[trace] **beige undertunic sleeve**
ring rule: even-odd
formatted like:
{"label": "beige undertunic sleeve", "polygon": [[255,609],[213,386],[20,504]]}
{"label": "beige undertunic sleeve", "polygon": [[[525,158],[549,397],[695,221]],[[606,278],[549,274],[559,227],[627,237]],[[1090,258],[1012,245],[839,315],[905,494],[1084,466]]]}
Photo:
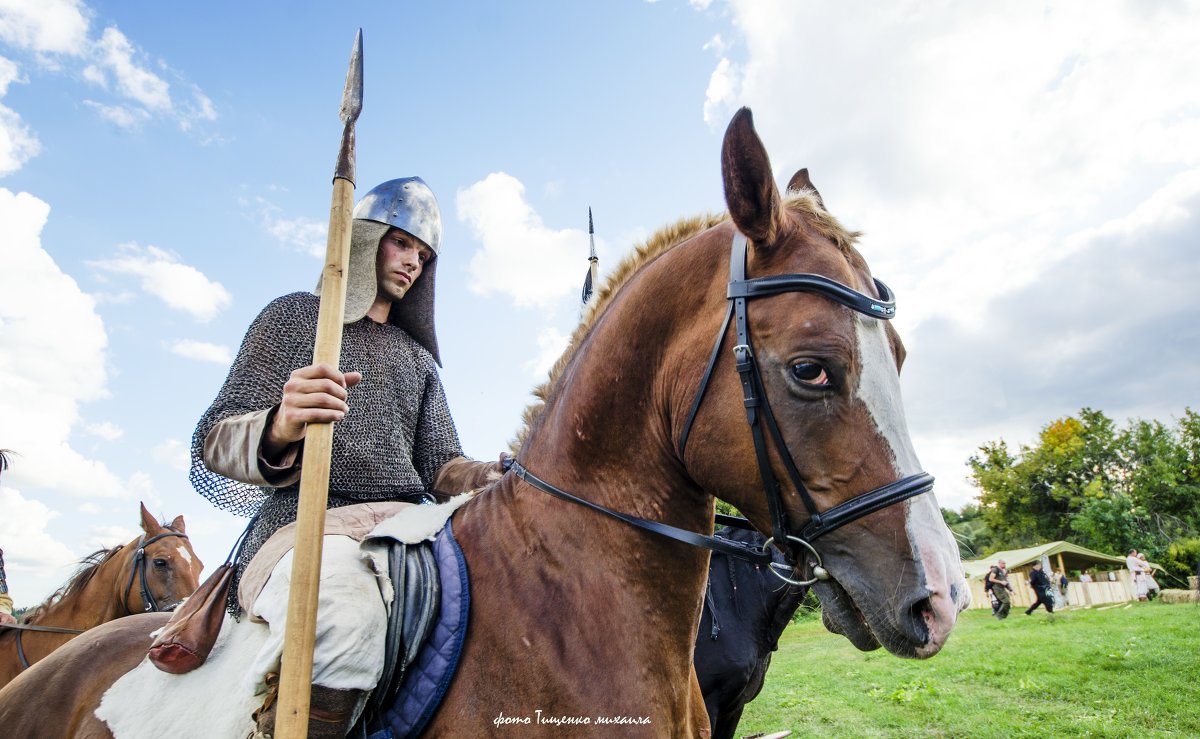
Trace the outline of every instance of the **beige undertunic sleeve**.
{"label": "beige undertunic sleeve", "polygon": [[209,470],[234,480],[264,487],[286,487],[298,481],[301,469],[302,442],[295,442],[289,445],[278,463],[272,464],[263,457],[262,448],[263,435],[277,407],[226,418],[217,423],[205,438],[204,449],[204,461]]}

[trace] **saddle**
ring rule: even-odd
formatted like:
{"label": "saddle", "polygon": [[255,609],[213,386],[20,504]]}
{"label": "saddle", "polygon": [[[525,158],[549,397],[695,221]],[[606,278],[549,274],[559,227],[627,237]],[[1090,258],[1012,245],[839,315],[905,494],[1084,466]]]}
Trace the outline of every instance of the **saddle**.
{"label": "saddle", "polygon": [[[378,706],[395,695],[409,665],[413,662],[437,620],[440,598],[438,567],[429,537],[443,527],[455,509],[469,500],[471,495],[464,495],[438,506],[417,506],[406,503],[380,503],[341,507],[327,512],[326,533],[344,534],[356,539],[370,538],[377,572],[385,559],[392,586],[386,641],[385,668],[374,694]],[[236,564],[228,560],[179,608],[151,645],[148,655],[152,663],[165,672],[179,675],[193,670],[205,663],[218,637]],[[292,544],[295,524],[289,524],[272,537],[248,566],[240,582],[239,599],[248,612],[275,565]],[[395,515],[406,510],[405,517]]]}
{"label": "saddle", "polygon": [[440,577],[431,542],[408,544],[390,539],[388,547],[389,572],[394,594],[388,618],[384,671],[370,699],[378,712],[396,696],[407,669],[413,662],[427,639],[438,617],[440,601]]}

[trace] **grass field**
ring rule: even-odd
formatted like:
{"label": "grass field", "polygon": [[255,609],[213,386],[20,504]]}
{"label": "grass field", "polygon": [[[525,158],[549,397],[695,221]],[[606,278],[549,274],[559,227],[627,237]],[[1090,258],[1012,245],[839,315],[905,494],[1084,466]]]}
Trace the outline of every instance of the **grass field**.
{"label": "grass field", "polygon": [[1200,606],[1145,603],[1105,609],[1071,610],[1050,617],[1043,610],[1027,617],[1017,608],[1005,622],[996,621],[986,610],[964,612],[947,646],[930,661],[901,660],[882,651],[858,652],[843,638],[826,632],[817,618],[789,626],[774,656],[762,694],[748,706],[739,727],[739,736],[791,728],[795,737],[1200,737]]}

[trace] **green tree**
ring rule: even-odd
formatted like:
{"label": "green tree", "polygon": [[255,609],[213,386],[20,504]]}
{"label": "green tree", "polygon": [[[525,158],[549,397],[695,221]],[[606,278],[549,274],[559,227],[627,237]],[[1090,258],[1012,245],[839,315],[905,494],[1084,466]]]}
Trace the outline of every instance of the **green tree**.
{"label": "green tree", "polygon": [[984,519],[983,512],[978,504],[966,504],[957,512],[945,508],[941,509],[944,520],[957,541],[962,559],[977,559],[997,549],[995,535]]}
{"label": "green tree", "polygon": [[1200,415],[1187,408],[1174,429],[1156,421],[1133,421],[1120,430],[1101,412],[1084,407],[1077,415],[1051,421],[1041,430],[1036,446],[1023,446],[1013,455],[1004,441],[985,443],[969,461],[985,522],[1004,549],[1064,538],[1101,551],[1120,552],[1136,547],[1152,558],[1165,555],[1171,542],[1200,532]]}

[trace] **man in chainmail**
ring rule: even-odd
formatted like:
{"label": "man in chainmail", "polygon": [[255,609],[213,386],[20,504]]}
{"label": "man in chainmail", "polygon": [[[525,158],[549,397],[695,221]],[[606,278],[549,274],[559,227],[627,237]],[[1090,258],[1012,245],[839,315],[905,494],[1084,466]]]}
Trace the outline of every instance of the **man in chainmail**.
{"label": "man in chainmail", "polygon": [[[218,507],[238,514],[254,516],[238,558],[237,577],[272,534],[297,518],[300,469],[306,423],[334,421],[328,507],[383,501],[432,502],[435,493],[453,494],[482,484],[499,465],[465,460],[437,371],[440,360],[433,318],[435,276],[441,236],[440,212],[434,194],[419,177],[390,180],[369,191],[355,208],[340,368],[311,364],[320,294],[295,292],[272,301],[251,324],[218,397],[201,419],[193,438],[191,480],[195,488]],[[360,598],[379,594],[374,574],[354,553],[355,544],[342,536],[325,536],[309,736],[343,736],[383,668],[382,608],[364,607]],[[275,567],[251,614],[269,622],[273,638],[254,664],[267,675],[282,653],[286,593],[291,567],[290,554]],[[275,722],[273,709],[257,713],[260,733],[270,736]],[[230,593],[231,613],[240,613],[236,582]]]}

